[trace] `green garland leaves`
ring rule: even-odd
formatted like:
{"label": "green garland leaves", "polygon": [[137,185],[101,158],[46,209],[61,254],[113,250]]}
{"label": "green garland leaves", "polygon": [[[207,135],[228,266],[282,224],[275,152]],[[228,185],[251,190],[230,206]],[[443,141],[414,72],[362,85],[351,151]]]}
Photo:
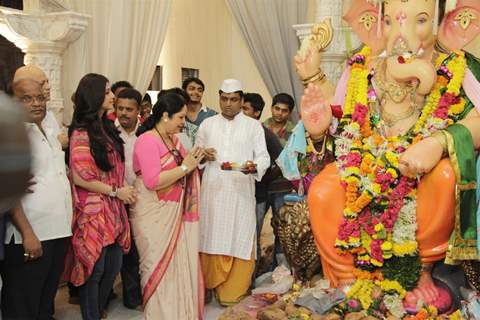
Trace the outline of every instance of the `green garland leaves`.
{"label": "green garland leaves", "polygon": [[403,287],[405,290],[410,291],[414,289],[417,285],[418,280],[420,276],[421,270],[421,263],[418,255],[413,256],[398,257],[394,256],[390,259],[386,260],[383,267],[382,272],[385,278],[385,279],[398,281]]}

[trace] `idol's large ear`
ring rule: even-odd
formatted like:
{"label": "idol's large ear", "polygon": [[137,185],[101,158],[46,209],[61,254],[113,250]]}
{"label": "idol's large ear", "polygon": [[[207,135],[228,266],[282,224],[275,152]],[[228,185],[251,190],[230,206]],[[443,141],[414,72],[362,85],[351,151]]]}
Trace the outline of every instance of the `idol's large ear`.
{"label": "idol's large ear", "polygon": [[379,16],[379,8],[367,0],[352,0],[352,3],[348,12],[343,18],[352,28],[353,30],[363,43],[371,48],[373,53],[379,53],[383,51],[386,45],[385,39],[383,35],[383,26],[382,24],[378,30],[378,23],[383,24]]}
{"label": "idol's large ear", "polygon": [[471,41],[468,45],[464,47],[464,50],[472,54],[479,59],[480,59],[480,35],[479,35],[475,37],[473,41]]}
{"label": "idol's large ear", "polygon": [[480,33],[480,0],[458,0],[455,9],[446,14],[440,26],[438,37],[439,40],[443,45],[452,50],[461,50],[472,41]]}

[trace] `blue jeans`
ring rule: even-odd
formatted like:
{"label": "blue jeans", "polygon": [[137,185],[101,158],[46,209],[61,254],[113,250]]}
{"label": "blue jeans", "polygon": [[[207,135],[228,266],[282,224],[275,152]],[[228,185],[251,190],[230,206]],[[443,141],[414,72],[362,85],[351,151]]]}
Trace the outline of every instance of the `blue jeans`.
{"label": "blue jeans", "polygon": [[[290,192],[280,192],[278,193],[272,193],[268,194],[266,201],[257,203],[256,206],[256,213],[257,223],[256,227],[257,243],[257,264],[260,259],[261,255],[261,250],[260,239],[261,231],[263,227],[265,216],[269,209],[272,208],[272,217],[276,216],[281,208],[284,204],[284,196]],[[276,259],[276,255],[282,253],[281,245],[277,237],[275,235],[275,245],[274,256],[273,261],[269,268],[269,271],[272,271],[278,264]]]}
{"label": "blue jeans", "polygon": [[114,244],[104,247],[95,265],[90,277],[83,285],[79,287],[80,306],[83,320],[99,320],[102,312],[105,308],[116,277],[121,269],[123,254],[122,250],[118,244]]}

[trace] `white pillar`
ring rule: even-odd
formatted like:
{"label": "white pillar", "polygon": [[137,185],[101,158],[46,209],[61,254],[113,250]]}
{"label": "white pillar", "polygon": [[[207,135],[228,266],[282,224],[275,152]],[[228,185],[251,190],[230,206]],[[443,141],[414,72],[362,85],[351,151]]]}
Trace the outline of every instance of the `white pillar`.
{"label": "white pillar", "polygon": [[[60,125],[63,121],[64,99],[62,95],[61,84],[62,56],[63,53],[70,43],[76,41],[88,26],[88,16],[66,10],[68,8],[59,8],[57,2],[55,2],[56,6],[33,6],[31,12],[26,12],[4,8],[0,8],[0,33],[22,50],[25,54],[24,63],[34,65],[40,67],[46,74],[49,80],[51,96],[48,107],[55,115]],[[45,10],[51,10],[56,12],[49,12]]]}
{"label": "white pillar", "polygon": [[[340,77],[344,67],[344,63],[347,58],[346,38],[350,28],[344,25],[342,22],[343,11],[344,5],[350,4],[350,0],[316,0],[316,9],[315,22],[321,22],[328,18],[331,19],[332,26],[334,35],[331,43],[322,54],[322,60],[321,65],[324,72],[332,83],[336,83]],[[309,35],[313,24],[302,24],[293,26],[293,28],[297,31],[297,35],[301,40]],[[358,39],[350,31],[352,44],[354,48],[360,44]]]}

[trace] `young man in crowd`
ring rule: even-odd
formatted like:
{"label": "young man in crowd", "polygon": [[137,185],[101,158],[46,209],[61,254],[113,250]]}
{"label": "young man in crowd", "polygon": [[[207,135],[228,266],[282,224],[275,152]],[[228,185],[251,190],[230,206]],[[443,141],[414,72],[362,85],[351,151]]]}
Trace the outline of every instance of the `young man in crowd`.
{"label": "young man in crowd", "polygon": [[[256,211],[257,225],[256,224],[257,246],[257,270],[261,255],[260,235],[262,230],[267,209],[267,205],[269,184],[277,177],[281,176],[281,170],[275,165],[275,161],[283,149],[276,135],[269,129],[262,125],[263,129],[268,153],[271,161],[270,166],[263,177],[261,181],[257,181],[255,185]],[[262,97],[256,93],[248,93],[244,95],[244,100],[242,108],[243,113],[248,116],[257,120],[261,120],[260,119],[265,103]]]}
{"label": "young man in crowd", "polygon": [[[115,97],[118,97],[119,93],[123,90],[127,88],[133,88],[133,87],[128,81],[122,80],[120,81],[118,81],[111,85],[111,91],[114,93]],[[108,112],[107,116],[111,121],[115,121],[116,119],[116,114],[115,110],[113,110]]]}
{"label": "young man in crowd", "polygon": [[[125,160],[125,179],[129,185],[133,185],[135,180],[136,176],[133,170],[133,150],[136,139],[137,139],[136,132],[140,124],[140,112],[142,96],[138,91],[132,88],[125,88],[117,94],[115,102],[116,117],[115,124],[120,132],[120,136],[124,142]],[[140,281],[139,266],[139,258],[136,246],[134,241],[132,241],[129,253],[123,256],[123,262],[121,271],[123,294],[123,304],[130,309],[135,309],[141,307],[142,303],[142,293]]]}
{"label": "young man in crowd", "polygon": [[127,81],[126,80],[122,80],[114,83],[111,87],[111,91],[114,93],[115,97],[118,97],[118,94],[123,90],[127,88],[133,88],[133,85]]}
{"label": "young man in crowd", "polygon": [[120,130],[120,135],[124,142],[125,156],[126,180],[132,186],[136,176],[133,170],[132,163],[133,148],[137,137],[136,132],[140,124],[139,118],[140,116],[141,96],[140,92],[132,88],[123,89],[116,98],[115,105],[116,115],[115,126]]}
{"label": "young man in crowd", "polygon": [[[255,245],[254,241],[256,228],[254,180],[259,181],[271,163],[267,150],[263,130],[260,122],[244,115],[241,111],[243,100],[243,93],[241,84],[238,80],[228,79],[223,82],[219,92],[221,114],[216,115],[203,121],[198,131],[195,145],[205,149],[206,161],[202,179],[202,189],[200,203],[200,247],[202,268],[204,275],[206,288],[214,290],[219,303],[226,306],[237,303],[247,294],[255,267]],[[244,169],[241,171],[226,170],[234,164],[244,165],[251,160],[257,168]]]}
{"label": "young man in crowd", "polygon": [[35,184],[30,187],[31,192],[23,197],[21,201],[14,209],[6,230],[5,241],[5,258],[1,273],[3,282],[2,295],[2,319],[53,319],[54,311],[54,301],[63,267],[68,240],[71,235],[72,209],[72,199],[64,161],[64,155],[59,140],[41,125],[46,115],[46,99],[42,84],[25,76],[14,77],[13,86],[15,96],[27,112],[27,121],[25,125],[32,151],[32,173]]}
{"label": "young man in crowd", "polygon": [[[263,124],[274,133],[278,138],[283,148],[286,144],[290,136],[295,125],[290,121],[290,117],[295,105],[293,97],[286,93],[281,93],[273,96],[271,109],[272,117],[268,119]],[[284,196],[293,190],[291,183],[280,174],[274,180],[269,183],[267,200],[265,207],[265,212],[272,208],[272,216],[276,216],[284,203]],[[287,264],[287,263],[282,253],[282,251],[277,235],[275,238],[275,252],[273,262],[269,269],[272,270],[279,264]],[[279,170],[278,167],[275,166],[275,170]]]}
{"label": "young man in crowd", "polygon": [[292,96],[286,93],[281,93],[274,96],[272,100],[271,112],[272,116],[265,121],[264,125],[277,135],[283,147],[286,143],[295,125],[290,119],[292,113],[294,108],[295,104],[294,100]]}
{"label": "young man in crowd", "polygon": [[182,89],[187,93],[189,97],[189,101],[187,105],[186,133],[190,138],[193,144],[195,144],[195,137],[197,133],[198,128],[203,121],[207,118],[215,115],[218,113],[213,110],[202,104],[201,99],[202,101],[203,94],[205,90],[205,85],[199,78],[191,77],[184,80],[182,84]]}

